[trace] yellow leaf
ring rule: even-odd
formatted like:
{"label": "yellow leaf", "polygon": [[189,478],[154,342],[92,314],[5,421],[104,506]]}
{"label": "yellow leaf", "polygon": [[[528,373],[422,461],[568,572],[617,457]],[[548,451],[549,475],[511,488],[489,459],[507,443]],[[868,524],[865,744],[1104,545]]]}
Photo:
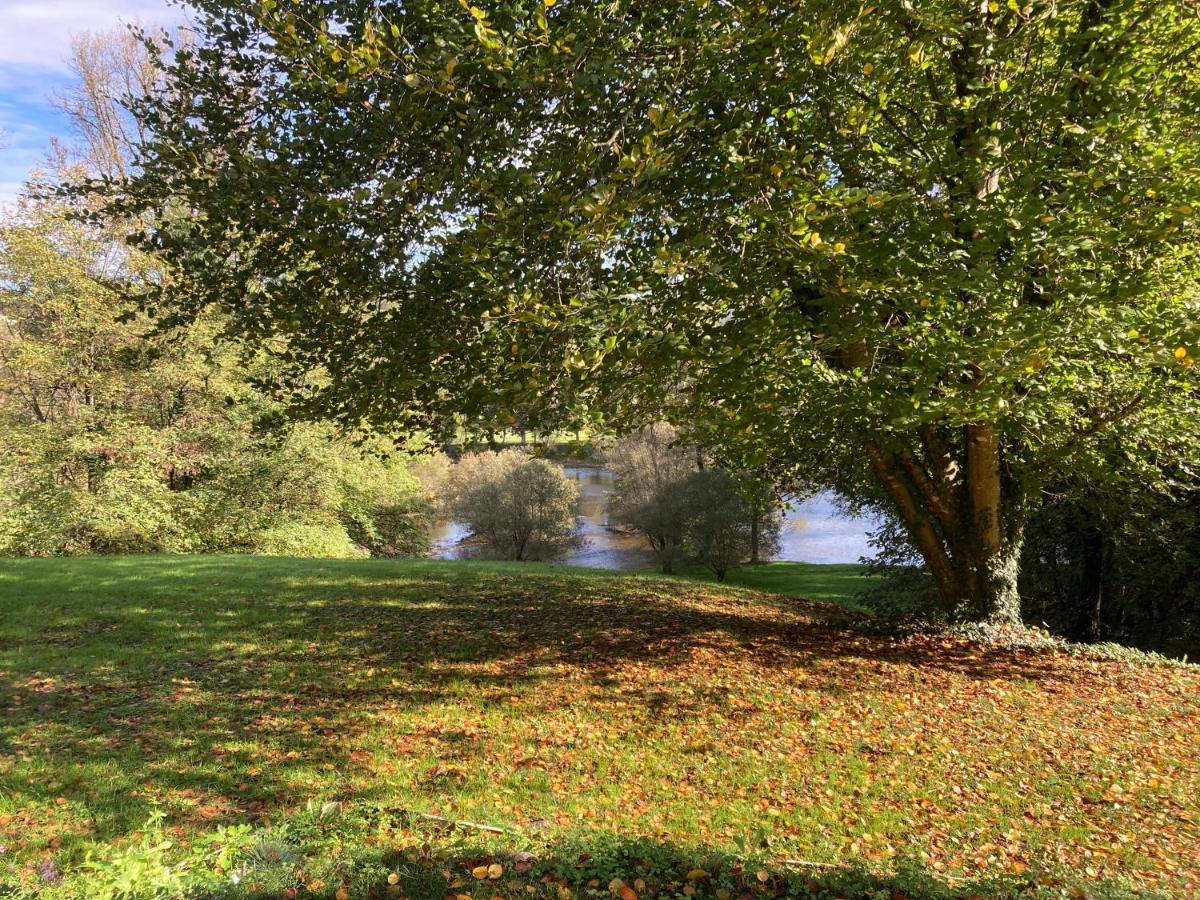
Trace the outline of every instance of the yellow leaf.
{"label": "yellow leaf", "polygon": [[1175,349],[1174,354],[1175,358],[1180,360],[1185,359],[1188,355],[1188,348],[1184,346],[1180,346]]}
{"label": "yellow leaf", "polygon": [[782,167],[777,164],[772,165],[770,170],[775,177],[779,177],[782,175],[783,171]]}
{"label": "yellow leaf", "polygon": [[759,869],[756,874],[758,881],[764,883],[770,880],[770,876],[769,872],[764,869]]}
{"label": "yellow leaf", "polygon": [[503,866],[498,863],[494,863],[487,867],[487,875],[489,879],[496,880],[502,877],[503,873]]}
{"label": "yellow leaf", "polygon": [[699,868],[695,868],[687,872],[686,879],[690,881],[695,881],[707,878],[709,873],[703,869]]}
{"label": "yellow leaf", "polygon": [[808,241],[811,245],[815,246],[820,244],[822,240],[821,236],[818,232],[814,232],[809,235]]}
{"label": "yellow leaf", "polygon": [[335,893],[335,900],[349,900],[349,893],[344,886],[338,889]]}
{"label": "yellow leaf", "polygon": [[393,872],[388,875],[387,881],[389,885],[394,885],[398,884],[400,880],[400,877],[397,872]]}
{"label": "yellow leaf", "polygon": [[862,67],[864,74],[869,76],[874,72],[874,67],[872,63],[868,62]]}
{"label": "yellow leaf", "polygon": [[487,866],[480,865],[472,869],[472,876],[478,880],[483,880],[488,878],[489,871]]}

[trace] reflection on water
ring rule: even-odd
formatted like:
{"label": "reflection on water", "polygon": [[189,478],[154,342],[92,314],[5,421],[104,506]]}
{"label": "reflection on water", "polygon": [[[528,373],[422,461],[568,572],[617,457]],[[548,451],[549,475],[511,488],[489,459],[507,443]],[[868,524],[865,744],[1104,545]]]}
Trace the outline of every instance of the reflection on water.
{"label": "reflection on water", "polygon": [[[779,560],[825,563],[855,562],[870,553],[866,540],[874,523],[868,519],[847,516],[839,510],[833,495],[821,494],[789,509],[784,516]],[[563,471],[579,483],[581,494],[578,525],[584,544],[559,560],[566,564],[593,568],[640,569],[655,566],[654,555],[640,538],[609,530],[606,505],[612,489],[613,472],[601,467],[566,465]],[[432,537],[434,558],[453,559],[464,555],[460,542],[470,534],[460,523],[447,522],[437,528]]]}

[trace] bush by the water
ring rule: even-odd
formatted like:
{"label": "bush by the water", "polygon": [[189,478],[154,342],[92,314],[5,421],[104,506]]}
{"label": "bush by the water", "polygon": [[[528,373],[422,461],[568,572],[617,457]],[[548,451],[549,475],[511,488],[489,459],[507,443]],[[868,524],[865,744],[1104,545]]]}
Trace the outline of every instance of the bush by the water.
{"label": "bush by the water", "polygon": [[512,560],[553,559],[578,543],[575,527],[575,516],[579,498],[579,486],[556,464],[515,451],[470,454],[464,457],[452,468],[446,480],[446,506],[452,517],[468,527],[479,555]]}
{"label": "bush by the water", "polygon": [[[706,469],[693,473],[669,490],[678,496],[684,515],[683,547],[687,558],[708,568],[719,581],[723,581],[729,571],[749,561],[756,555],[771,556],[778,545],[779,516],[758,512],[748,498],[755,488],[721,469]],[[772,548],[763,554],[765,546]]]}
{"label": "bush by the water", "polygon": [[769,484],[747,475],[739,476],[707,464],[702,450],[683,444],[674,428],[660,423],[623,437],[605,455],[616,476],[610,508],[610,519],[640,534],[656,553],[663,571],[670,574],[681,560],[707,567],[718,580],[723,580],[731,568],[772,557],[778,550],[780,521],[778,497]]}
{"label": "bush by the water", "polygon": [[697,469],[698,453],[677,443],[677,432],[669,425],[657,423],[625,436],[613,443],[605,452],[606,463],[614,471],[614,485],[609,504],[610,521],[625,525],[641,535],[657,555],[663,571],[669,573],[684,555],[683,541],[687,512],[676,486]]}

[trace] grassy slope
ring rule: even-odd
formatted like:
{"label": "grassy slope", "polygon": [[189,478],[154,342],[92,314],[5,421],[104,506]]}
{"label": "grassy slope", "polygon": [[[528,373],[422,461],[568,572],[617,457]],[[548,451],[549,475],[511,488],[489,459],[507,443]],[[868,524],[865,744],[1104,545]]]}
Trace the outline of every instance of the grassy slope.
{"label": "grassy slope", "polygon": [[[1185,897],[1200,881],[1200,678],[1194,670],[1134,667],[1042,654],[1014,655],[957,642],[867,637],[818,619],[804,603],[700,583],[528,565],[199,557],[0,561],[0,870],[0,884],[33,884],[62,870],[70,890],[86,895],[98,884],[77,874],[85,852],[134,845],[154,809],[162,810],[178,848],[224,823],[297,824],[287,835],[308,857],[265,863],[243,880],[272,896],[271,878],[309,883],[317,895],[386,896],[389,869],[402,877],[390,894],[418,897],[450,894],[525,896],[527,877],[563,875],[579,897],[621,875],[645,896],[680,896],[688,868],[705,864],[713,874],[692,883],[700,896],[784,891],[782,869],[740,870],[732,858],[750,853],[888,870],[910,857],[929,873],[928,891],[966,877],[1067,870],[1089,880],[1122,877]],[[396,815],[399,809],[513,826],[536,837],[469,835],[470,851],[437,837],[431,863],[418,849],[428,838]],[[475,882],[469,870],[518,846],[541,854],[537,863],[507,861],[500,881]],[[557,860],[547,846],[588,847],[586,863],[573,851]],[[536,881],[533,890],[559,897],[557,882]],[[307,802],[337,801],[319,816]]]}

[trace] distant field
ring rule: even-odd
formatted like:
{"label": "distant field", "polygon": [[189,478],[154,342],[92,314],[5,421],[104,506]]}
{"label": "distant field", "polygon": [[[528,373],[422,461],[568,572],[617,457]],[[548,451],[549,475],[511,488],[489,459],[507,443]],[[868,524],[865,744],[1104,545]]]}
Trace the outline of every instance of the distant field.
{"label": "distant field", "polygon": [[[132,557],[0,562],[0,894],[39,889],[44,897],[148,896],[365,897],[748,897],[1125,896],[1133,890],[1194,897],[1200,883],[1200,677],[1195,669],[1133,666],[1045,653],[1011,653],[941,638],[900,640],[857,633],[829,607],[709,583],[520,564],[297,560],[241,557]],[[839,603],[858,579],[854,568],[780,564],[739,575],[763,588]],[[423,815],[497,826],[502,833],[462,826],[448,833]]]}

